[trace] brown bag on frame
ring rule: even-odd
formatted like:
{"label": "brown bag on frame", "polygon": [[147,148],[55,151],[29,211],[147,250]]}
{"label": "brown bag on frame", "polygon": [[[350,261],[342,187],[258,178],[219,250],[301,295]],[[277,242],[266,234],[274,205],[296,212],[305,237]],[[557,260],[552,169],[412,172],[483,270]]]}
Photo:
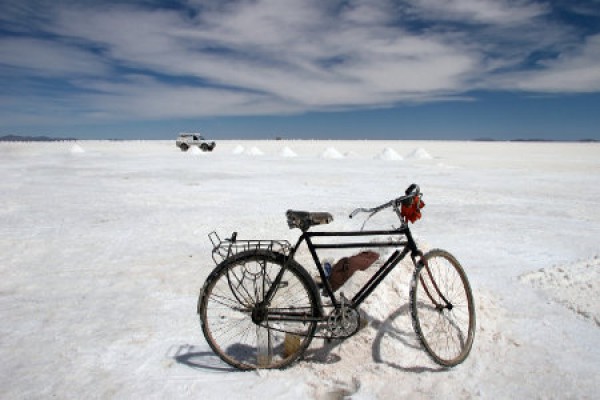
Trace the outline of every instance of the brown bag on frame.
{"label": "brown bag on frame", "polygon": [[364,251],[356,255],[349,257],[345,257],[339,260],[332,268],[331,274],[329,278],[329,281],[333,291],[335,291],[341,287],[357,270],[365,270],[375,262],[379,257],[378,253],[371,251]]}

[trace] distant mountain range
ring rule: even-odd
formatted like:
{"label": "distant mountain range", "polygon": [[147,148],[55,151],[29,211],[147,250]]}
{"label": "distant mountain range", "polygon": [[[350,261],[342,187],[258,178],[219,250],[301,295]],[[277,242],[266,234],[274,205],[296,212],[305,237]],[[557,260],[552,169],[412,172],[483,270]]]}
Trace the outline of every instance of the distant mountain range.
{"label": "distant mountain range", "polygon": [[[75,138],[62,138],[43,136],[32,136],[10,135],[3,136],[0,136],[0,142],[42,142],[65,141],[75,141],[79,139]],[[501,142],[505,141],[520,142],[563,142],[563,140],[555,140],[536,138],[532,138],[502,139],[497,139],[486,137],[481,137],[479,138],[470,139],[471,141],[488,142],[494,142],[498,141]],[[573,142],[600,142],[600,140],[588,138],[584,138],[571,140]],[[126,140],[124,139],[106,139],[104,140],[117,141]],[[275,140],[282,140],[279,137]]]}
{"label": "distant mountain range", "polygon": [[497,139],[485,137],[480,138],[476,138],[471,141],[489,142],[503,141],[516,142],[599,142],[599,140],[590,138],[586,138],[570,140],[558,140],[538,138],[525,138],[507,139],[509,140],[501,139]]}
{"label": "distant mountain range", "polygon": [[74,141],[78,139],[74,138],[58,138],[43,136],[30,136],[10,135],[0,136],[0,141],[21,142],[32,142],[30,141],[39,142],[65,141]]}

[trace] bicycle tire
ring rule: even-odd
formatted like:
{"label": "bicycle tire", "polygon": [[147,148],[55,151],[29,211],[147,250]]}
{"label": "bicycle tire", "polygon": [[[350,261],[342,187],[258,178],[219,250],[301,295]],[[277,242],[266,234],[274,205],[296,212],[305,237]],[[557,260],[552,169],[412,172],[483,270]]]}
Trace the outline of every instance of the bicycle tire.
{"label": "bicycle tire", "polygon": [[[212,349],[223,361],[241,370],[284,368],[296,361],[311,343],[317,324],[315,320],[302,322],[296,321],[270,321],[268,315],[277,312],[299,312],[313,318],[319,315],[318,293],[314,283],[305,269],[293,260],[286,261],[284,255],[264,250],[250,250],[231,257],[219,264],[207,279],[200,294],[198,302],[198,311],[204,336]],[[282,268],[286,268],[282,280],[265,312],[265,320],[259,323],[255,322],[253,311],[262,300],[271,283]]]}
{"label": "bicycle tire", "polygon": [[422,346],[433,361],[445,367],[452,367],[464,362],[472,347],[474,339],[476,322],[474,301],[471,288],[464,270],[454,256],[443,250],[435,249],[424,254],[424,263],[419,263],[415,269],[412,280],[410,294],[410,304],[413,327]]}

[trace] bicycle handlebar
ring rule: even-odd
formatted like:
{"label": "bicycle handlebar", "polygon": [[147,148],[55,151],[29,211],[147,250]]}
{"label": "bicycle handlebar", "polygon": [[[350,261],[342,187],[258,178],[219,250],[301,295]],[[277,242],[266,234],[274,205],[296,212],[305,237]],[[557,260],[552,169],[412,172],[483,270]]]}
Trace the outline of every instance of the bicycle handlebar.
{"label": "bicycle handlebar", "polygon": [[367,209],[365,208],[358,208],[354,210],[350,213],[349,218],[353,218],[357,213],[363,212],[370,213],[370,217],[371,216],[380,211],[388,207],[393,206],[397,207],[401,203],[405,200],[410,199],[420,194],[420,190],[419,185],[413,183],[405,190],[405,195],[389,201],[388,202],[376,207]]}

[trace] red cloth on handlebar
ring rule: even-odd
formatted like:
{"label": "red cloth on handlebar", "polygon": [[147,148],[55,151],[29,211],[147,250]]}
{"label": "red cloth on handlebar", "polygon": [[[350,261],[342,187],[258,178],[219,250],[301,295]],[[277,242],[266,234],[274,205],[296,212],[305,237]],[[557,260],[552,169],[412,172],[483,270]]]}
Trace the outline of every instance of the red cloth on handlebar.
{"label": "red cloth on handlebar", "polygon": [[414,196],[410,204],[408,205],[402,204],[401,209],[401,215],[408,221],[412,223],[421,218],[421,213],[420,209],[422,209],[425,205],[420,196]]}

